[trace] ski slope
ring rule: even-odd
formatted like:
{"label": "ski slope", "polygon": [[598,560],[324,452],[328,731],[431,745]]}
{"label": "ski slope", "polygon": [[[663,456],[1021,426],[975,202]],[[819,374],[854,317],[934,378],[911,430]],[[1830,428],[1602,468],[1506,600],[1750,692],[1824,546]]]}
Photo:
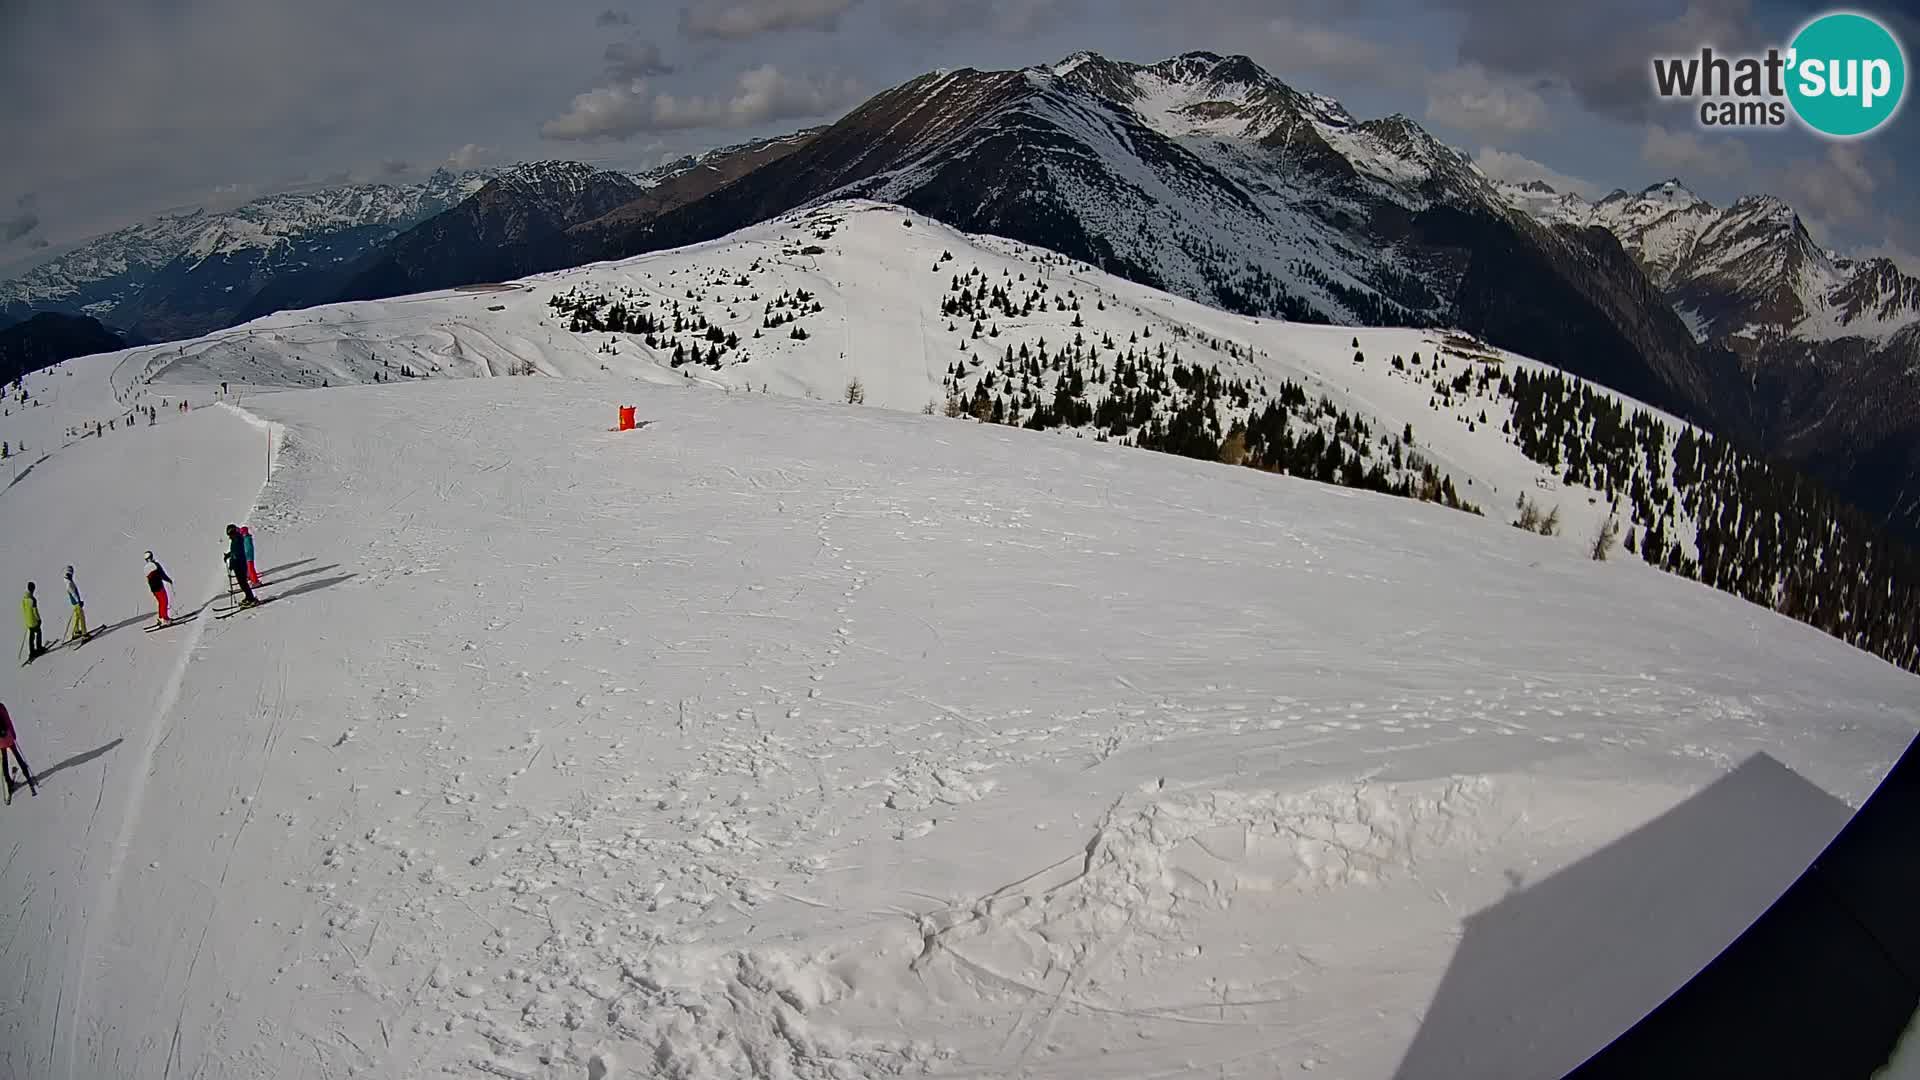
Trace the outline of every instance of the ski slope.
{"label": "ski slope", "polygon": [[[0,675],[42,794],[6,807],[0,889],[0,1076],[666,1077],[1459,1075],[1477,1046],[1522,1054],[1521,1074],[1558,1075],[1681,982],[1772,900],[1862,800],[1920,723],[1911,676],[1807,627],[1628,560],[1599,565],[1490,517],[1080,439],[895,410],[721,390],[666,368],[598,372],[588,353],[530,353],[574,378],[469,378],[245,394],[241,409],[203,404],[240,346],[199,344],[188,367],[146,369],[152,351],[83,359],[31,378],[28,419],[57,432],[125,398],[187,391],[200,408],[57,446],[0,496],[0,570],[40,582],[50,628],[61,625],[60,568],[73,562],[103,638]],[[267,605],[144,635],[140,551],[156,551],[190,611],[221,592],[220,526],[245,518],[257,534]],[[358,332],[328,344],[254,326],[259,383],[292,382],[364,341],[427,340],[445,297],[349,309]],[[863,370],[816,351],[790,389]],[[876,321],[919,319],[899,296],[875,292]],[[1681,812],[1731,784],[1738,813]],[[875,381],[874,394],[908,407],[926,387]],[[1260,361],[1312,364],[1312,337]],[[620,403],[638,407],[640,430],[609,431]]]}
{"label": "ski slope", "polygon": [[[1572,553],[1586,549],[1609,508],[1600,491],[1565,486],[1555,472],[1529,461],[1500,429],[1512,402],[1474,393],[1438,404],[1430,381],[1489,365],[1496,373],[1546,370],[1546,364],[1489,347],[1450,348],[1448,332],[1320,326],[1231,315],[1002,238],[964,234],[891,205],[853,200],[800,211],[710,243],[484,287],[286,312],[201,338],[121,353],[114,382],[125,395],[147,385],[157,394],[218,384],[273,387],[355,384],[382,378],[507,376],[518,369],[556,377],[623,377],[654,384],[696,384],[832,401],[843,399],[849,380],[860,379],[869,405],[912,411],[943,402],[945,372],[961,364],[963,396],[1006,350],[1085,339],[1110,362],[1119,349],[1159,350],[1272,393],[1286,380],[1368,420],[1382,439],[1414,425],[1413,449],[1451,476],[1460,494],[1495,518],[1510,519],[1519,494],[1563,513],[1559,543]],[[697,331],[660,335],[656,348],[636,334],[572,331],[554,299],[588,295],[667,319],[677,309],[741,339],[716,366],[671,364],[673,349],[704,341]],[[942,315],[956,278],[970,274],[968,288],[999,284],[1018,294],[1043,284],[1051,301],[1077,300],[1078,311],[1045,304],[1015,319],[990,319],[993,336],[971,337],[969,320]],[[766,330],[768,304],[805,293],[822,308]],[[1681,543],[1690,545],[1692,525],[1682,514],[1671,521]],[[1396,371],[1389,358],[1419,355],[1426,366]],[[1685,425],[1663,416],[1672,437]]]}

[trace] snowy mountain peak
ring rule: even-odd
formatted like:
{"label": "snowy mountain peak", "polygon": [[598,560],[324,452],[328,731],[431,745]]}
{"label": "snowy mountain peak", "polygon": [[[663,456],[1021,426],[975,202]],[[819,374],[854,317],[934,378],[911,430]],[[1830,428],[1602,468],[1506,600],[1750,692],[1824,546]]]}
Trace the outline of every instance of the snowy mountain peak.
{"label": "snowy mountain peak", "polygon": [[1244,55],[1222,56],[1210,52],[1198,51],[1163,60],[1149,69],[1171,81],[1199,84],[1215,88],[1238,86],[1253,86],[1278,82],[1273,77]]}
{"label": "snowy mountain peak", "polygon": [[1543,223],[1601,227],[1612,233],[1663,291],[1700,341],[1718,340],[1746,352],[1790,339],[1818,342],[1852,337],[1882,343],[1920,319],[1920,282],[1882,260],[1846,260],[1818,246],[1791,205],[1774,195],[1745,195],[1723,209],[1700,197],[1675,177],[1634,192],[1617,189],[1593,204],[1539,181],[1496,185],[1509,205]]}
{"label": "snowy mountain peak", "polygon": [[1425,157],[1446,149],[1416,122],[1403,114],[1396,113],[1388,116],[1363,122],[1360,126],[1381,140],[1407,152]]}
{"label": "snowy mountain peak", "polygon": [[503,171],[495,180],[501,184],[542,188],[574,189],[579,188],[605,172],[582,162],[559,160],[545,160],[517,164]]}
{"label": "snowy mountain peak", "polygon": [[1649,186],[1639,194],[1641,199],[1657,200],[1680,205],[1690,205],[1706,202],[1689,189],[1677,178],[1671,178]]}
{"label": "snowy mountain peak", "polygon": [[[1098,54],[1090,51],[1079,51],[1051,66],[1052,73],[1058,77],[1065,77],[1070,75],[1079,68],[1090,62],[1095,62],[1101,59]],[[935,74],[943,74],[943,71]]]}
{"label": "snowy mountain peak", "polygon": [[1341,128],[1353,125],[1354,119],[1340,103],[1322,95],[1303,93],[1280,80],[1243,55],[1223,55],[1203,51],[1186,53],[1148,65],[1114,61],[1093,53],[1080,53],[1042,71],[1106,100],[1127,104],[1158,130],[1169,135],[1262,140],[1305,124]]}
{"label": "snowy mountain peak", "polygon": [[1729,215],[1739,215],[1752,219],[1771,221],[1783,226],[1799,227],[1800,222],[1796,211],[1782,199],[1769,194],[1758,194],[1740,197],[1728,209]]}

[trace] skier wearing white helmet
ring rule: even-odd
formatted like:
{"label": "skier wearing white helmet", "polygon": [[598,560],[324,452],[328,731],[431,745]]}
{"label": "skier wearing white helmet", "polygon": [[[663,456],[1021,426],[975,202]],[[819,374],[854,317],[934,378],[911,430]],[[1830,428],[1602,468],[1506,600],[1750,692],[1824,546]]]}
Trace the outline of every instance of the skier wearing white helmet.
{"label": "skier wearing white helmet", "polygon": [[75,581],[75,568],[70,565],[66,567],[65,576],[68,597],[72,610],[69,631],[69,641],[83,644],[90,636],[86,622],[83,599]]}
{"label": "skier wearing white helmet", "polygon": [[147,583],[156,600],[157,608],[157,620],[155,628],[166,626],[169,622],[169,598],[166,586],[171,583],[171,579],[157,561],[152,551],[147,551],[144,556]]}

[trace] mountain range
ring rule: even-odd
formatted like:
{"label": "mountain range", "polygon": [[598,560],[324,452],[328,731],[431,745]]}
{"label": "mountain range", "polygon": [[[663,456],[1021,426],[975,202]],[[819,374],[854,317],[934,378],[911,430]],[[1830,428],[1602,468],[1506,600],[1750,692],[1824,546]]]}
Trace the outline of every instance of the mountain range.
{"label": "mountain range", "polygon": [[1243,58],[1195,53],[1145,67],[1083,53],[1056,65],[1017,71],[936,72],[877,96],[782,159],[694,202],[625,228],[584,229],[572,262],[621,257],[713,238],[795,207],[829,198],[862,197],[897,203],[961,228],[1044,246],[1153,286],[1231,310],[1307,321],[1414,326],[1455,325],[1683,413],[1733,371],[1732,359],[1701,345],[1616,243],[1590,230],[1553,228],[1511,213],[1503,195],[1472,163],[1403,116],[1361,122],[1329,98],[1297,91]]}
{"label": "mountain range", "polygon": [[201,210],[163,216],[109,233],[6,282],[0,282],[0,315],[19,321],[45,311],[90,316],[144,338],[163,340],[194,336],[258,313],[255,297],[274,282],[355,261],[414,224],[449,210],[480,189],[491,173],[437,170],[423,182],[408,185],[352,184],[270,195],[224,212]]}
{"label": "mountain range", "polygon": [[[1232,311],[1312,322],[1462,328],[1496,345],[1542,358],[1809,469],[1858,504],[1910,532],[1920,532],[1920,390],[1910,373],[1920,352],[1920,285],[1885,260],[1851,260],[1820,248],[1785,202],[1758,195],[1719,209],[1673,181],[1592,201],[1536,184],[1499,183],[1405,116],[1359,120],[1333,99],[1289,86],[1244,57],[1197,52],[1142,66],[1087,53],[1023,71],[936,71],[879,94],[830,126],[713,151],[637,175],[554,161],[457,179],[468,195],[442,208],[338,237],[323,254],[274,265],[255,255],[244,299],[221,305],[213,291],[232,271],[129,287],[136,252],[178,244],[179,218],[126,230],[113,251],[62,268],[79,308],[157,338],[280,310],[494,281],[714,239],[800,207],[853,197],[896,203],[959,228],[1039,245],[1139,282]],[[185,257],[197,271],[212,249],[201,226]],[[18,303],[19,282],[0,287],[0,304]]]}
{"label": "mountain range", "polygon": [[317,281],[279,307],[296,307],[345,299],[376,299],[432,289],[507,279],[572,265],[579,245],[573,234],[582,229],[613,229],[628,221],[643,220],[694,201],[761,166],[778,160],[806,141],[810,133],[804,133],[723,148],[677,160],[645,174],[629,175],[571,162],[536,162],[504,171],[462,204],[405,232],[334,279]]}
{"label": "mountain range", "polygon": [[1920,378],[1920,281],[1886,258],[1854,259],[1819,246],[1792,207],[1776,197],[1754,194],[1719,208],[1672,178],[1635,194],[1617,190],[1593,203],[1540,182],[1504,187],[1510,201],[1538,220],[1558,226],[1603,228],[1619,240],[1700,341],[1734,354],[1742,377],[1730,384],[1734,394],[1707,402],[1708,414],[1773,452],[1800,463],[1909,534],[1920,532]]}

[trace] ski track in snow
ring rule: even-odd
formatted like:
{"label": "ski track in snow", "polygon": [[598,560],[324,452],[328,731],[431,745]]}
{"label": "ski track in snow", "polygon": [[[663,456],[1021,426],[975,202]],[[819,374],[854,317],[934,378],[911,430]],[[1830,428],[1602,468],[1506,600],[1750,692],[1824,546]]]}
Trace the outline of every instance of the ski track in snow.
{"label": "ski track in snow", "polygon": [[[100,622],[141,609],[140,550],[189,580],[267,468],[262,423],[283,440],[251,513],[269,605],[168,639],[128,627],[0,678],[44,790],[12,806],[0,912],[0,1072],[24,1075],[670,1077],[1390,1075],[1418,1029],[1469,919],[1606,846],[1763,752],[1845,800],[1860,800],[1915,730],[1911,677],[1804,626],[1629,561],[1594,565],[1491,519],[1202,462],[963,421],[672,385],[482,378],[249,396],[245,415],[209,409],[62,447],[0,499],[0,569],[50,582],[73,560]],[[1754,815],[1717,846],[1763,905],[1838,825]],[[1738,905],[1698,914],[1658,949],[1616,951],[1638,990],[1677,983],[1753,916]],[[35,377],[45,424],[114,409],[108,356]],[[1639,999],[1595,991],[1581,1011],[1615,1022]],[[1612,917],[1658,927],[1668,909],[1629,895]],[[493,327],[460,347],[468,358],[522,348]],[[640,406],[641,431],[608,432],[615,399]],[[1298,362],[1349,333],[1300,328]]]}
{"label": "ski track in snow", "polygon": [[[109,945],[132,828],[142,810],[151,750],[167,735],[175,695],[206,616],[151,638],[140,633],[154,615],[139,556],[151,547],[177,580],[173,600],[178,613],[193,611],[218,584],[194,552],[212,552],[222,525],[261,478],[252,432],[219,413],[203,411],[167,424],[64,446],[4,497],[7,541],[0,561],[12,581],[39,580],[49,640],[64,636],[67,615],[58,584],[63,562],[73,561],[97,638],[76,650],[69,645],[26,669],[4,689],[32,762],[48,780],[35,804],[72,826],[54,878],[34,881],[52,867],[10,863],[11,882],[30,882],[18,911],[22,924],[60,928],[33,968],[51,992],[44,1001],[9,995],[27,1006],[12,1013],[13,1045],[26,1046],[17,1025],[28,1020],[72,1062],[75,1047],[100,1033],[84,1030],[100,952]],[[20,1075],[53,1075],[43,1061]],[[121,455],[135,444],[143,454],[135,461]],[[98,755],[102,764],[67,764]]]}

